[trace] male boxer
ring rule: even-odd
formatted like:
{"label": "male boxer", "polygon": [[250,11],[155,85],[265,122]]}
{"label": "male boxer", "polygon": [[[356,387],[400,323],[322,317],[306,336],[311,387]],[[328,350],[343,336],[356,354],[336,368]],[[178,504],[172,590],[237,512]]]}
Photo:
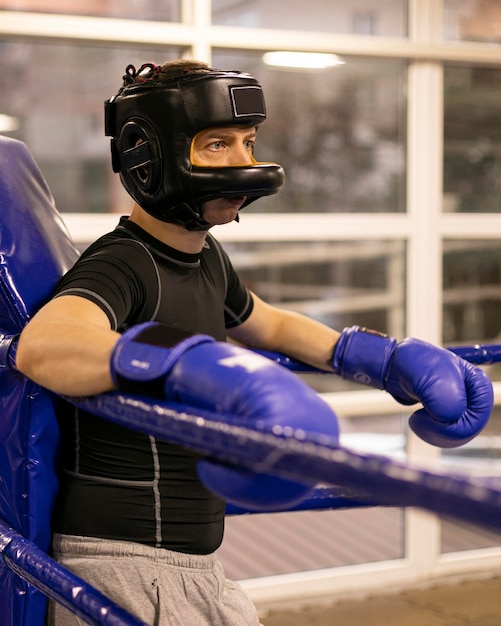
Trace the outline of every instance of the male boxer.
{"label": "male boxer", "polygon": [[[123,218],[115,230],[94,242],[62,280],[53,299],[39,311],[21,335],[16,359],[19,370],[46,388],[65,395],[93,395],[115,389],[178,400],[200,407],[230,412],[265,429],[277,424],[337,436],[336,418],[326,405],[291,374],[237,346],[225,342],[227,337],[244,346],[277,351],[349,379],[387,391],[405,405],[424,404],[410,419],[411,428],[429,443],[442,446],[457,446],[477,435],[489,418],[493,400],[492,387],[485,373],[447,351],[415,339],[401,341],[355,326],[339,332],[306,317],[270,306],[243,285],[220,245],[209,232],[211,227],[238,219],[238,211],[260,197],[278,192],[285,181],[280,165],[256,162],[252,154],[256,133],[266,116],[262,88],[252,76],[241,72],[216,70],[198,62],[182,61],[127,69],[121,90],[105,104],[105,131],[111,138],[113,167],[135,202],[129,218]],[[226,579],[214,555],[223,538],[225,497],[254,507],[293,503],[309,487],[254,475],[207,461],[184,449],[120,427],[65,405],[60,414],[64,453],[60,493],[54,516],[54,552],[61,562],[150,624],[258,625],[257,613],[238,586]],[[61,608],[52,607],[50,624],[73,626],[79,621]]]}

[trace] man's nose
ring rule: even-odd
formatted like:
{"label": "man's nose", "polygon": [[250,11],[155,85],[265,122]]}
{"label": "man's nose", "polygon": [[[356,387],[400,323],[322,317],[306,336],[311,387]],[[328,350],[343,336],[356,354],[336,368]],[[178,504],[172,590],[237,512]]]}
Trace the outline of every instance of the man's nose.
{"label": "man's nose", "polygon": [[252,164],[253,160],[251,151],[243,145],[237,144],[230,149],[229,160],[229,165],[235,166],[238,165],[248,165]]}

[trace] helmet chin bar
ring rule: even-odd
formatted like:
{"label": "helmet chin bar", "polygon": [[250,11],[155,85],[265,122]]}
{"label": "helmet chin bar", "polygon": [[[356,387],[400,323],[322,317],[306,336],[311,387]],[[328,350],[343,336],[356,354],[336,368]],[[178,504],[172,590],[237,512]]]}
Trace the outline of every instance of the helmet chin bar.
{"label": "helmet chin bar", "polygon": [[192,183],[191,197],[179,198],[179,203],[174,206],[164,206],[152,198],[144,199],[141,206],[148,212],[163,221],[171,222],[183,225],[187,230],[207,230],[211,225],[203,219],[203,205],[208,201],[220,198],[246,197],[243,208],[260,197],[275,194],[281,189],[285,181],[285,175],[283,169],[280,165],[272,163],[258,163],[248,166],[214,167],[191,166],[190,176]]}
{"label": "helmet chin bar", "polygon": [[215,198],[246,197],[243,207],[260,197],[277,193],[284,184],[285,175],[281,166],[274,163],[253,163],[245,166],[217,167],[194,166],[190,161],[191,143],[196,134],[206,129],[228,126],[257,127],[267,118],[261,86],[255,78],[243,72],[210,69],[189,71],[170,78],[149,80],[124,84],[118,94],[105,103],[105,134],[111,137],[112,164],[126,190],[143,209],[159,220],[179,224],[190,230],[206,230],[212,226],[203,219],[203,203]]}

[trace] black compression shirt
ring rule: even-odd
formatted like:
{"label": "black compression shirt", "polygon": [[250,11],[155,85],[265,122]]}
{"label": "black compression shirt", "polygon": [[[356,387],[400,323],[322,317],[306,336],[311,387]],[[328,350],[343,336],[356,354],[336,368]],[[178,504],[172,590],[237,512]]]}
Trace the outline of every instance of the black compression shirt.
{"label": "black compression shirt", "polygon": [[[118,426],[65,404],[61,411],[61,427],[63,442],[63,470],[54,519],[54,530],[63,533],[137,542],[187,553],[208,554],[219,547],[223,535],[225,503],[205,489],[195,473],[199,456],[184,449]],[[137,323],[153,320],[225,340],[226,330],[245,321],[252,311],[252,297],[240,281],[227,256],[213,237],[208,235],[204,249],[196,255],[182,253],[159,242],[132,222],[122,219],[117,229],[94,243],[61,281],[56,295],[78,295],[93,301],[107,314],[112,328],[120,332]]]}

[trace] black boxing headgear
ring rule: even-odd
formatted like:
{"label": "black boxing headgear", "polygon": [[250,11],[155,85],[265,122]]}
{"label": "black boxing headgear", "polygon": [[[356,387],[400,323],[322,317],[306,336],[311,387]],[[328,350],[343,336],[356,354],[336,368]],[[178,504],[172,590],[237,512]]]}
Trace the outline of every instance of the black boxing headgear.
{"label": "black boxing headgear", "polygon": [[169,74],[152,64],[146,64],[137,73],[133,66],[128,66],[123,85],[118,94],[105,102],[105,134],[112,137],[111,143],[113,171],[119,172],[123,186],[141,207],[159,220],[179,224],[190,230],[205,230],[211,226],[203,218],[202,207],[209,199],[246,196],[244,207],[257,198],[278,192],[285,182],[283,168],[277,164],[255,162],[249,165],[220,167],[194,165],[191,159],[191,148],[194,137],[200,132],[209,128],[240,125],[257,128],[265,119],[266,113],[262,89],[257,80],[247,73],[206,68],[177,68]]}

